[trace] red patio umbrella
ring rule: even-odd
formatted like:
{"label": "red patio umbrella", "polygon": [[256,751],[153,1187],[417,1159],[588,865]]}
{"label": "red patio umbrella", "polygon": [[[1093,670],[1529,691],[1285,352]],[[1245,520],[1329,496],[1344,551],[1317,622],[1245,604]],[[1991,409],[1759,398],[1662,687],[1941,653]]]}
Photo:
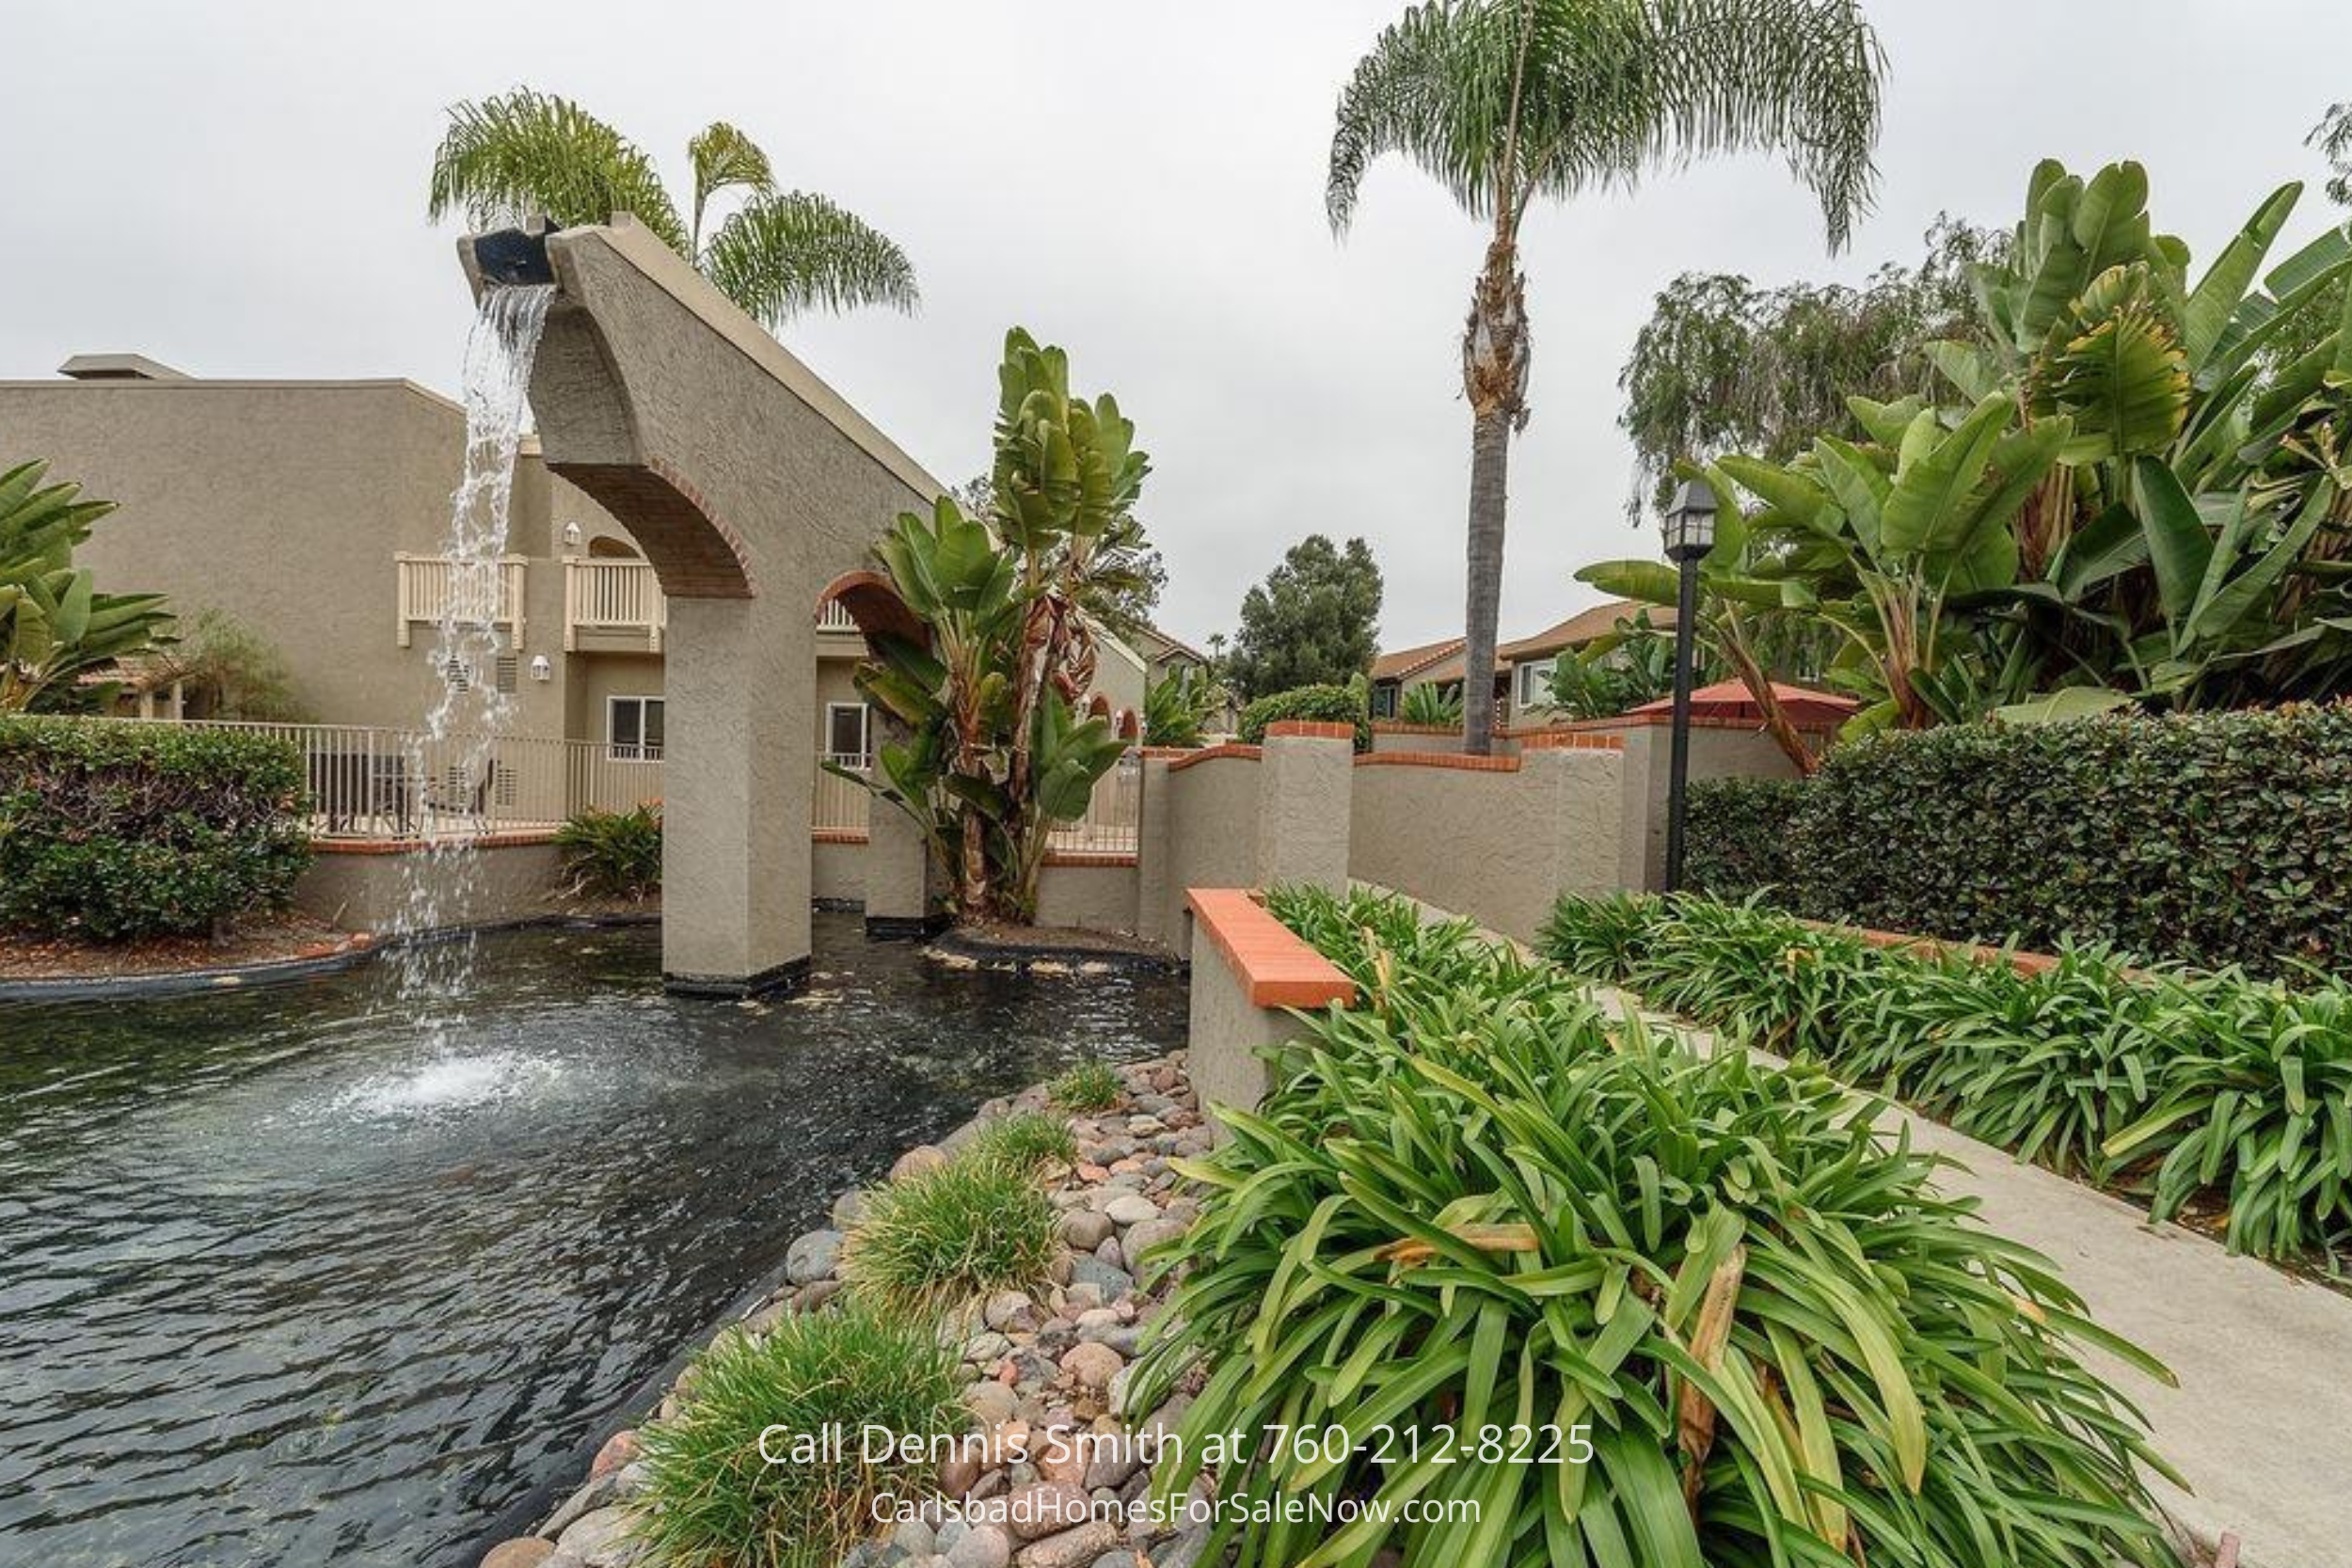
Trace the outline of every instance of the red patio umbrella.
{"label": "red patio umbrella", "polygon": [[[1843,722],[1859,709],[1859,703],[1850,697],[1773,682],[1772,690],[1788,720],[1799,727],[1826,727]],[[1744,683],[1732,679],[1692,690],[1689,709],[1693,718],[1763,721],[1764,715]],[[1672,714],[1673,702],[1671,696],[1631,708],[1631,715]]]}

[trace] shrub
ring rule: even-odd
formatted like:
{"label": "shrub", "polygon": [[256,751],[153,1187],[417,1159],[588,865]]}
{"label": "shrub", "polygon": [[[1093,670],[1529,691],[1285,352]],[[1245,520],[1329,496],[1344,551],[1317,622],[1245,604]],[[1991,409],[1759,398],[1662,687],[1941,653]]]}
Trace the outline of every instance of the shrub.
{"label": "shrub", "polygon": [[1030,1176],[1052,1164],[1074,1164],[1077,1159],[1077,1143],[1066,1122],[1057,1117],[1039,1112],[1024,1112],[997,1118],[984,1126],[970,1149],[973,1157]]}
{"label": "shrub", "polygon": [[1958,951],[1883,950],[1772,911],[1691,899],[1566,899],[1557,905],[1539,938],[1544,951],[1572,974],[1625,984],[1649,1001],[1702,1021],[1739,1045],[1818,1055],[1849,1082],[1901,1099],[1963,1132],[2056,1170],[2146,1198],[2158,1220],[2210,1194],[2232,1249],[2277,1258],[2352,1252],[2352,984],[2320,978],[2302,990],[2225,971],[2132,968],[2107,947],[2063,945],[2053,965],[2031,974]]}
{"label": "shrub", "polygon": [[1117,1070],[1107,1064],[1097,1061],[1088,1061],[1073,1067],[1056,1079],[1048,1087],[1049,1101],[1067,1112],[1084,1114],[1106,1111],[1117,1105],[1125,1094],[1124,1084]]}
{"label": "shrub", "polygon": [[[1576,983],[1540,964],[1443,950],[1477,944],[1459,926],[1391,950],[1382,1004],[1316,1016],[1256,1115],[1230,1114],[1231,1142],[1184,1169],[1207,1190],[1199,1222],[1175,1247],[1189,1269],[1135,1377],[1136,1408],[1205,1372],[1182,1423],[1182,1456],[1153,1477],[1163,1498],[1184,1495],[1211,1432],[1287,1430],[1218,1472],[1220,1514],[1202,1557],[1216,1560],[1238,1516],[1277,1497],[1363,1500],[1343,1528],[1252,1530],[1251,1560],[1266,1568],[1401,1550],[1406,1560],[1539,1567],[1564,1561],[1716,1564],[1998,1561],[2020,1568],[2094,1568],[2174,1561],[2135,1466],[2150,1463],[2141,1420],[2080,1357],[2093,1347],[2162,1377],[2148,1357],[2091,1325],[2046,1259],[1976,1227],[1970,1209],[1931,1187],[1935,1158],[1876,1137],[1871,1113],[1815,1069],[1762,1069],[1739,1052],[1708,1055],[1604,1019]],[[1400,1502],[1474,1501],[1472,1517],[1399,1521]],[[1375,943],[1362,938],[1329,952],[1343,965],[1362,962]],[[1354,924],[1328,899],[1312,930]]]}
{"label": "shrub", "polygon": [[2352,814],[2352,705],[2149,718],[2108,717],[2033,726],[1966,725],[1870,738],[1833,750],[1806,788],[1790,852],[1799,870],[1793,906],[1805,914],[1892,929],[2048,949],[2066,935],[2214,968],[2235,962],[2273,974],[2290,958],[2331,968],[2352,964],[2352,837],[2341,830]]}
{"label": "shrub", "polygon": [[659,809],[648,802],[622,813],[591,809],[571,817],[559,828],[554,838],[562,852],[568,886],[576,894],[589,896],[642,900],[660,891],[663,829]]}
{"label": "shrub", "polygon": [[1459,687],[1442,687],[1436,682],[1425,682],[1405,689],[1397,716],[1406,724],[1437,728],[1460,728],[1464,717]]}
{"label": "shrub", "polygon": [[[695,1359],[676,1415],[641,1430],[646,1481],[635,1527],[652,1563],[690,1568],[723,1562],[741,1568],[830,1568],[852,1544],[873,1533],[872,1505],[881,1495],[918,1493],[930,1481],[931,1467],[891,1457],[869,1463],[856,1435],[869,1423],[902,1436],[948,1437],[968,1429],[958,1351],[940,1344],[929,1323],[887,1317],[853,1301],[787,1316],[763,1337],[729,1330]],[[847,1433],[838,1454],[770,1464],[760,1450],[789,1456],[794,1435],[818,1436],[830,1427]]]}
{"label": "shrub", "polygon": [[1277,721],[1293,721],[1351,723],[1356,729],[1355,748],[1359,752],[1369,752],[1373,746],[1367,685],[1360,675],[1346,685],[1317,685],[1297,688],[1259,698],[1243,708],[1238,721],[1238,738],[1247,745],[1263,743],[1266,729]]}
{"label": "shrub", "polygon": [[1804,783],[1792,779],[1719,778],[1693,782],[1689,787],[1685,839],[1685,884],[1692,891],[1734,901],[1766,889],[1788,888],[1796,880],[1796,864],[1791,855],[1793,820],[1804,797]]}
{"label": "shrub", "polygon": [[926,1315],[950,1310],[996,1291],[1034,1289],[1042,1283],[1057,1250],[1057,1212],[1027,1172],[988,1159],[966,1157],[878,1188],[844,1243],[843,1275],[852,1289],[889,1310]]}
{"label": "shrub", "polygon": [[285,741],[247,733],[144,723],[0,718],[0,926],[45,936],[78,936],[108,941],[214,931],[236,918],[284,908],[311,854],[301,816],[306,784],[300,754]]}

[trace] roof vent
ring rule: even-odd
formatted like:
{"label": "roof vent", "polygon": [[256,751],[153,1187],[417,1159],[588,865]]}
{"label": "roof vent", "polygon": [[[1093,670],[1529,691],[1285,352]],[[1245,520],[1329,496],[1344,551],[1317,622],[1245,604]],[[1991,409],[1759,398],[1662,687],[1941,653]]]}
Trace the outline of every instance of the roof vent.
{"label": "roof vent", "polygon": [[72,356],[59,368],[58,374],[79,381],[179,381],[191,379],[183,372],[137,354],[85,354]]}

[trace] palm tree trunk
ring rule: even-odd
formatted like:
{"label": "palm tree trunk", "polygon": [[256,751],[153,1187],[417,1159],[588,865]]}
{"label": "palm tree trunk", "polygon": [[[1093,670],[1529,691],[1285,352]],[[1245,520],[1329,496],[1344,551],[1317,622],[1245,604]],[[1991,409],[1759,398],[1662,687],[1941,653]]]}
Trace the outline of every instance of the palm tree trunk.
{"label": "palm tree trunk", "polygon": [[1492,752],[1494,713],[1493,688],[1506,518],[1510,428],[1508,417],[1497,411],[1475,419],[1472,435],[1472,462],[1467,529],[1467,582],[1463,702],[1464,749],[1468,754],[1484,755]]}
{"label": "palm tree trunk", "polygon": [[1472,297],[1463,345],[1464,388],[1473,417],[1471,482],[1467,524],[1467,573],[1463,696],[1465,752],[1477,756],[1491,752],[1495,654],[1505,537],[1509,441],[1528,418],[1525,398],[1531,347],[1524,309],[1524,281],[1516,265],[1516,246],[1508,226],[1500,222]]}

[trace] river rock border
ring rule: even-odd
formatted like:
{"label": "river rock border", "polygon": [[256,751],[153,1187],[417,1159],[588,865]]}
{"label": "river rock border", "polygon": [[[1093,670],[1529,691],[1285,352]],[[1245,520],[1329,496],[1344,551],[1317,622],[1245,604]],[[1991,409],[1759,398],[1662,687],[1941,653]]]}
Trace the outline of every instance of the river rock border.
{"label": "river rock border", "polygon": [[[1061,1529],[1052,1521],[1076,1516],[1088,1504],[1134,1503],[1151,1482],[1126,1445],[1101,1445],[1089,1462],[1078,1444],[1047,1444],[1050,1433],[1172,1432],[1190,1396],[1181,1393],[1139,1421],[1121,1402],[1142,1328],[1166,1297],[1137,1282],[1136,1261],[1147,1248],[1183,1233],[1198,1214],[1169,1162],[1206,1153],[1212,1142],[1189,1080],[1186,1052],[1120,1068],[1122,1102],[1103,1113],[1069,1117],[1080,1161],[1051,1179],[1061,1243],[1042,1296],[1007,1291],[976,1305],[956,1325],[971,1382],[963,1396],[993,1453],[1041,1453],[1045,1462],[958,1459],[942,1467],[937,1492],[973,1505],[1001,1499],[1002,1524],[929,1517],[850,1551],[841,1568],[1195,1568],[1206,1541],[1205,1523],[1174,1530],[1138,1516],[1125,1528],[1101,1517]],[[481,1560],[481,1568],[628,1568],[639,1555],[628,1535],[632,1499],[644,1481],[634,1431],[619,1432],[596,1453],[587,1481],[530,1535],[498,1544]],[[864,1193],[853,1188],[833,1203],[831,1227],[803,1235],[788,1248],[784,1283],[742,1318],[741,1328],[759,1333],[793,1312],[818,1309],[841,1289],[838,1268],[845,1232],[862,1212]],[[990,1103],[941,1143],[908,1149],[891,1168],[893,1180],[936,1166],[971,1141],[991,1121],[1020,1111],[1051,1110],[1043,1085]],[[678,1408],[675,1386],[656,1412],[665,1418]]]}

